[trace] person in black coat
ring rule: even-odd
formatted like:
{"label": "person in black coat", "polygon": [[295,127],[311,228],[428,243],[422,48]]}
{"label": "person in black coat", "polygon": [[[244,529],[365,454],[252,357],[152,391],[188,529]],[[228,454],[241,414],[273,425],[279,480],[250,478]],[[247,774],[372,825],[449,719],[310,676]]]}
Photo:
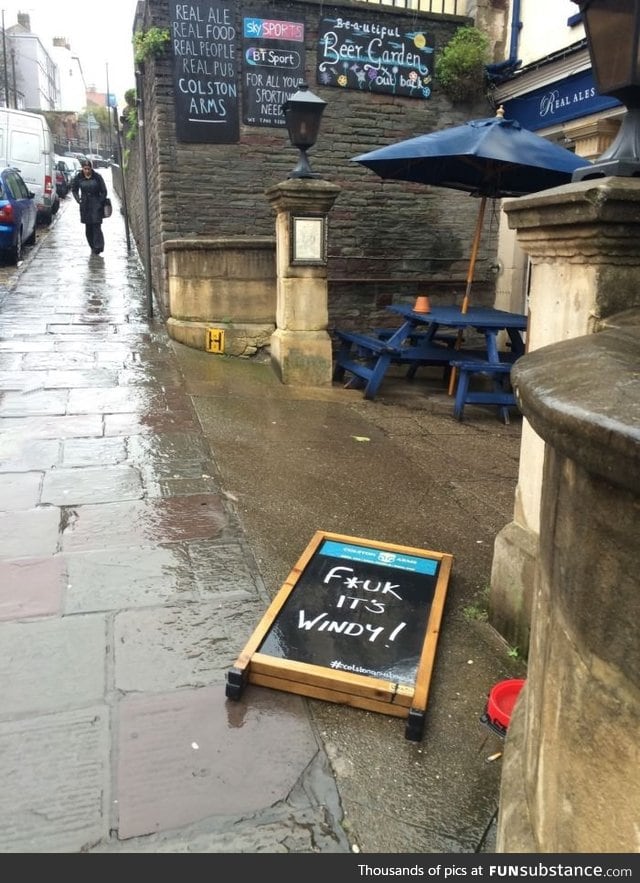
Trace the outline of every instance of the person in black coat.
{"label": "person in black coat", "polygon": [[81,169],[74,178],[71,189],[74,199],[80,204],[80,221],[85,224],[86,238],[91,248],[93,254],[100,254],[104,249],[104,238],[102,230],[102,221],[104,217],[104,204],[107,197],[107,189],[103,178],[93,168],[90,160],[82,160]]}

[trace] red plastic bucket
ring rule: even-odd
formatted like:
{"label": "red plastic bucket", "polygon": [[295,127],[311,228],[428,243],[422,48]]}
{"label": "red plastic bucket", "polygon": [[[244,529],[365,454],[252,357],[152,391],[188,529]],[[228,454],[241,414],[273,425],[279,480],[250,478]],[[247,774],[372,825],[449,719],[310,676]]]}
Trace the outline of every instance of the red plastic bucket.
{"label": "red plastic bucket", "polygon": [[525,679],[508,679],[499,682],[492,687],[488,697],[486,712],[488,723],[506,732],[509,725],[513,709],[518,696],[525,683]]}

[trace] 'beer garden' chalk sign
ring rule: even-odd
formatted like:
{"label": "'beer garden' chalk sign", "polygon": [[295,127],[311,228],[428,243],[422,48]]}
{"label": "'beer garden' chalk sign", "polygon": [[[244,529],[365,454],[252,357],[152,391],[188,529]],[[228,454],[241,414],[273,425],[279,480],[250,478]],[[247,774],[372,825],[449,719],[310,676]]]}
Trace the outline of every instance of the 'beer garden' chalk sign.
{"label": "'beer garden' chalk sign", "polygon": [[317,82],[322,85],[397,95],[427,100],[431,94],[433,46],[428,44],[428,38],[421,29],[406,31],[396,26],[390,27],[377,23],[340,17],[321,19],[318,40],[317,71]]}
{"label": "'beer garden' chalk sign", "polygon": [[266,612],[258,626],[227,676],[226,697],[238,700],[247,682],[408,719],[405,737],[418,741],[422,737],[429,686],[452,561],[452,555],[318,531]]}
{"label": "'beer garden' chalk sign", "polygon": [[234,7],[231,3],[212,2],[180,3],[174,2],[170,4],[171,26],[171,41],[174,58],[174,89],[176,112],[176,135],[178,142],[233,143],[239,141],[239,121],[236,55],[236,33]]}
{"label": "'beer garden' chalk sign", "polygon": [[260,126],[285,126],[282,104],[296,92],[305,78],[305,60],[304,23],[278,20],[256,16],[243,19],[243,53],[244,121],[247,125]]}

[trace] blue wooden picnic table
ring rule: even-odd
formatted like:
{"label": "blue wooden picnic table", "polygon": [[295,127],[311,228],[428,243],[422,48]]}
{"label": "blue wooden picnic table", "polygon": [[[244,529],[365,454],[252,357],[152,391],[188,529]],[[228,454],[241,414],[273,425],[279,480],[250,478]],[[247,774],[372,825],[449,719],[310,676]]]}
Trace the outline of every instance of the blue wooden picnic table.
{"label": "blue wooden picnic table", "polygon": [[[365,334],[343,331],[336,332],[340,342],[333,377],[337,381],[342,381],[347,371],[364,384],[364,398],[374,399],[391,363],[408,365],[408,376],[412,377],[417,369],[424,365],[442,365],[445,369],[457,368],[465,397],[455,401],[454,415],[460,419],[465,402],[496,404],[504,420],[508,423],[508,406],[515,403],[512,391],[504,389],[509,372],[504,369],[525,352],[523,335],[527,327],[527,315],[483,307],[471,307],[464,314],[458,306],[433,306],[429,312],[416,312],[410,305],[391,305],[387,309],[404,320],[401,325],[384,333],[376,332]],[[474,393],[468,391],[469,374],[481,371],[492,376],[494,387],[492,391]],[[470,327],[484,336],[484,349],[468,349],[461,345],[460,334]],[[498,346],[498,334],[505,330],[509,339],[510,351],[500,353]]]}

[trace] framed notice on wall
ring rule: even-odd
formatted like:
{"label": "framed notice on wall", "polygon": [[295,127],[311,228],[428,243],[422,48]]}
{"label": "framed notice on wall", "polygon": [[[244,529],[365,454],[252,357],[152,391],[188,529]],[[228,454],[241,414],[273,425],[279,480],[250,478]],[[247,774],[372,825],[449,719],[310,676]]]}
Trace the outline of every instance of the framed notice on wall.
{"label": "framed notice on wall", "polygon": [[173,90],[176,112],[176,136],[178,141],[220,144],[237,142],[239,138],[238,73],[236,51],[236,33],[234,3],[217,0],[190,3],[170,2],[171,30],[171,42],[174,59]]}
{"label": "framed notice on wall", "polygon": [[452,562],[451,554],[372,541],[367,539],[317,531],[226,677],[226,697],[238,700],[247,682],[407,719],[405,738],[417,741],[422,738],[430,682]]}
{"label": "framed notice on wall", "polygon": [[291,249],[290,264],[295,265],[325,265],[327,261],[327,238],[326,215],[291,215],[291,228],[290,235]]}

